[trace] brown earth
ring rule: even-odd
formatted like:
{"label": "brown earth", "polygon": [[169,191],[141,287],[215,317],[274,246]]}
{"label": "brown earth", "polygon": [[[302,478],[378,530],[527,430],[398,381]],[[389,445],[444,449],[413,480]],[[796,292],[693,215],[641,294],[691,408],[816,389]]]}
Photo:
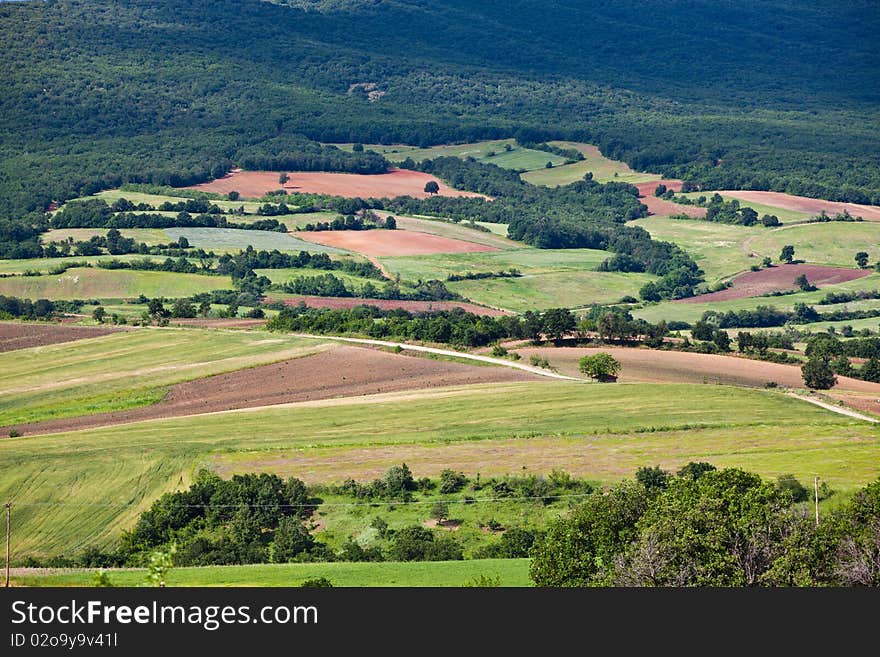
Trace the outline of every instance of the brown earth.
{"label": "brown earth", "polygon": [[635,184],[639,191],[639,199],[647,206],[649,213],[653,215],[664,216],[682,214],[692,218],[706,218],[706,208],[680,204],[653,196],[658,185],[662,184],[676,192],[680,192],[682,188],[682,181],[673,179],[665,180],[659,180],[644,182]]}
{"label": "brown earth", "polygon": [[716,292],[678,300],[677,303],[700,303],[729,300],[759,296],[777,291],[797,290],[797,286],[794,281],[799,275],[805,275],[810,283],[820,288],[857,279],[872,274],[871,270],[866,270],[802,264],[785,264],[768,268],[755,272],[750,271],[733,278],[731,287]]}
{"label": "brown earth", "polygon": [[[558,348],[530,347],[516,350],[527,363],[529,355],[536,354],[546,357],[561,373],[573,376],[584,376],[578,372],[578,361],[584,356],[602,352],[609,353],[621,363],[620,382],[663,383],[700,383],[736,385],[752,387],[763,387],[767,382],[772,381],[783,387],[804,388],[800,366],[766,362],[729,355],[705,354],[637,348],[608,346],[599,348],[562,347]],[[880,384],[844,377],[838,377],[838,385],[832,390],[836,393],[857,393],[880,397]]]}
{"label": "brown earth", "polygon": [[312,193],[353,198],[391,198],[399,196],[410,196],[416,198],[427,198],[431,196],[423,190],[427,182],[434,181],[440,186],[437,195],[452,197],[486,197],[480,194],[453,189],[435,177],[422,172],[398,169],[390,169],[388,173],[368,175],[363,174],[316,172],[289,172],[289,181],[282,185],[279,181],[280,172],[264,171],[245,171],[235,169],[227,175],[209,182],[189,187],[198,190],[224,194],[234,191],[247,198],[259,198],[271,191],[283,189],[291,193]]}
{"label": "brown earth", "polygon": [[302,231],[290,233],[293,237],[314,243],[341,248],[374,257],[383,256],[400,256],[427,255],[441,253],[457,253],[490,252],[498,251],[496,247],[426,233],[407,230],[385,230],[378,229],[363,231]]}
{"label": "brown earth", "polygon": [[[375,349],[351,346],[339,346],[320,353],[277,363],[194,380],[172,386],[164,400],[157,404],[137,409],[18,425],[13,428],[25,435],[44,434],[92,428],[138,421],[281,404],[383,393],[484,383],[543,380],[540,376],[508,368],[478,366],[391,353]],[[12,427],[2,427],[0,435],[5,435]]]}
{"label": "brown earth", "polygon": [[[502,316],[512,314],[507,311],[489,308],[466,302],[446,301],[418,301],[371,299],[349,297],[345,298],[302,295],[289,297],[284,300],[285,305],[295,306],[302,302],[313,308],[345,309],[365,305],[375,306],[383,310],[403,309],[412,312],[426,312],[448,310],[459,308],[474,314],[488,316]],[[267,297],[266,301],[271,303],[271,297]]]}
{"label": "brown earth", "polygon": [[123,330],[115,327],[87,327],[56,323],[34,323],[0,322],[0,352],[4,352],[32,347],[48,345],[98,337]]}
{"label": "brown earth", "polygon": [[846,211],[855,216],[860,216],[866,220],[873,221],[880,221],[880,207],[860,204],[830,201],[776,192],[762,191],[747,191],[733,190],[731,191],[718,191],[721,195],[745,201],[772,206],[788,210],[818,214],[823,210],[832,215]]}

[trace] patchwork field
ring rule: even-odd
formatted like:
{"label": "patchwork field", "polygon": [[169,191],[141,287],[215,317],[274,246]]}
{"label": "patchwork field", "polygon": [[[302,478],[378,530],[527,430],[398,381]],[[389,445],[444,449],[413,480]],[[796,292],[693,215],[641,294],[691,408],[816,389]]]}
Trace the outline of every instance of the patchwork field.
{"label": "patchwork field", "polygon": [[72,552],[88,545],[111,545],[147,504],[162,492],[186,484],[197,467],[208,465],[225,471],[269,471],[294,474],[310,482],[342,479],[406,460],[417,477],[461,464],[466,473],[500,474],[557,467],[598,480],[614,480],[649,462],[671,467],[692,460],[709,460],[718,465],[739,465],[768,476],[790,471],[801,478],[818,473],[836,487],[854,487],[877,476],[878,433],[874,428],[777,393],[722,386],[651,384],[591,385],[549,382],[503,383],[310,402],[149,421],[71,433],[0,440],[0,495],[16,501],[19,555]]}
{"label": "patchwork field", "polygon": [[307,193],[324,194],[354,198],[380,198],[402,196],[411,196],[415,198],[426,198],[431,195],[423,190],[427,182],[433,181],[439,184],[438,195],[456,197],[482,195],[453,189],[435,177],[418,171],[391,169],[388,173],[371,175],[342,173],[312,172],[289,172],[290,180],[284,184],[279,184],[279,172],[235,170],[221,178],[187,188],[223,194],[235,191],[248,198],[259,198],[271,191],[283,188],[290,193]]}
{"label": "patchwork field", "polygon": [[508,271],[512,268],[520,271],[523,276],[514,278],[495,278],[447,282],[448,288],[474,301],[519,312],[554,307],[578,307],[593,303],[614,302],[627,295],[637,295],[640,288],[655,277],[645,274],[634,274],[595,272],[596,267],[609,256],[609,252],[589,249],[566,249],[560,250],[524,248],[490,253],[464,254],[451,254],[417,257],[385,257],[380,260],[388,271],[408,281],[431,278],[444,280],[451,274]]}
{"label": "patchwork field", "polygon": [[46,298],[55,300],[76,299],[113,299],[134,298],[142,294],[151,297],[187,297],[198,293],[230,288],[229,277],[211,276],[157,271],[111,270],[95,268],[71,268],[62,274],[5,278],[0,278],[0,295],[34,299]]}
{"label": "patchwork field", "polygon": [[314,353],[330,347],[319,340],[308,340],[258,331],[209,331],[170,328],[153,328],[118,332],[91,339],[19,350],[0,354],[0,427],[54,419],[129,409],[156,403],[165,396],[168,386],[203,377],[290,359]]}
{"label": "patchwork field", "polygon": [[[813,292],[801,292],[775,297],[754,297],[715,302],[695,303],[681,303],[677,301],[666,301],[633,310],[633,315],[654,323],[662,319],[677,319],[681,321],[693,322],[699,319],[703,313],[710,310],[720,312],[731,310],[755,309],[759,306],[772,306],[782,309],[792,309],[795,303],[815,304],[827,295],[828,291],[850,291],[873,290],[880,288],[880,275],[874,273],[861,278]],[[872,325],[877,324],[872,319]],[[850,321],[843,324],[854,323]]]}
{"label": "patchwork field", "polygon": [[467,253],[496,251],[496,247],[427,233],[408,230],[388,230],[376,229],[363,231],[330,231],[300,232],[293,234],[301,240],[338,249],[343,249],[369,256],[398,256],[427,255],[439,253]]}
{"label": "patchwork field", "polygon": [[549,144],[565,148],[574,148],[578,150],[584,155],[585,159],[576,163],[560,166],[555,166],[551,169],[543,168],[523,174],[522,179],[532,184],[553,187],[568,184],[582,180],[586,172],[591,172],[594,179],[600,182],[614,181],[632,183],[654,180],[660,177],[655,174],[634,172],[625,163],[609,159],[603,156],[596,146],[577,142],[553,141]]}
{"label": "patchwork field", "polygon": [[522,371],[501,367],[485,367],[398,354],[362,347],[338,345],[327,350],[272,364],[252,367],[175,384],[158,403],[134,409],[16,425],[16,429],[24,436],[87,429],[150,419],[157,419],[297,402],[480,383],[541,380],[539,376]]}
{"label": "patchwork field", "polygon": [[880,225],[864,222],[859,223],[837,222],[792,225],[774,229],[767,229],[759,226],[751,227],[695,220],[691,221],[652,216],[629,222],[645,229],[656,239],[674,242],[691,254],[706,273],[707,282],[711,284],[747,270],[754,264],[761,264],[762,257],[767,256],[777,261],[782,247],[787,244],[795,246],[795,257],[808,263],[840,267],[854,267],[854,254],[861,250],[868,252],[872,263],[880,257]]}
{"label": "patchwork field", "polygon": [[794,280],[803,274],[812,285],[822,288],[848,282],[871,275],[872,271],[847,268],[837,268],[818,265],[796,264],[782,264],[757,271],[749,271],[734,278],[730,287],[720,291],[679,300],[678,303],[690,303],[697,304],[732,300],[759,296],[778,291],[786,291],[799,289]]}

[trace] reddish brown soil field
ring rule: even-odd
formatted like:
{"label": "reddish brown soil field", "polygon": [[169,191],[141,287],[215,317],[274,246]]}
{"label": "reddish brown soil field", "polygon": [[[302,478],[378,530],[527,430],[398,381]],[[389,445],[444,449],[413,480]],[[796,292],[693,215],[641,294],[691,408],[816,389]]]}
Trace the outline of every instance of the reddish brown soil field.
{"label": "reddish brown soil field", "polygon": [[0,352],[73,341],[106,335],[123,329],[108,327],[88,327],[72,326],[68,324],[48,323],[26,323],[0,322]]}
{"label": "reddish brown soil field", "polygon": [[[803,380],[799,366],[760,361],[732,356],[609,346],[597,348],[554,348],[530,347],[516,350],[526,361],[531,354],[538,354],[546,357],[561,373],[573,376],[584,376],[578,372],[578,362],[581,357],[601,352],[609,353],[622,363],[619,382],[668,383],[694,383],[723,384],[762,387],[770,380],[784,387],[803,388]],[[846,377],[838,377],[838,384],[833,391],[880,395],[880,384],[867,382]]]}
{"label": "reddish brown soil field", "polygon": [[360,231],[327,231],[311,232],[303,231],[290,234],[305,241],[346,249],[369,256],[398,256],[427,255],[441,253],[493,252],[499,250],[494,247],[426,233],[406,230],[376,230]]}
{"label": "reddish brown soil field", "polygon": [[290,193],[313,193],[354,198],[379,198],[403,196],[426,198],[431,195],[424,191],[425,184],[430,181],[438,182],[439,187],[438,195],[453,197],[479,197],[484,195],[453,189],[432,175],[416,171],[392,169],[387,173],[371,175],[342,173],[314,172],[289,172],[289,181],[283,185],[279,183],[279,172],[263,171],[244,171],[236,169],[224,177],[189,188],[223,194],[236,191],[245,198],[258,198],[269,192],[283,188]]}
{"label": "reddish brown soil field", "polygon": [[635,185],[639,190],[639,198],[648,208],[650,215],[665,216],[677,214],[684,214],[692,218],[704,218],[706,214],[706,208],[680,204],[655,197],[654,192],[658,184],[664,184],[667,188],[677,192],[681,191],[683,181],[670,179],[671,180],[658,180],[639,183]]}
{"label": "reddish brown soil field", "polygon": [[230,318],[179,318],[170,320],[170,325],[189,326],[202,328],[247,329],[259,328],[265,325],[267,321],[266,319]]}
{"label": "reddish brown soil field", "polygon": [[[326,297],[300,295],[285,299],[284,303],[291,306],[295,306],[302,302],[312,308],[327,308],[340,309],[351,308],[361,305],[370,305],[385,310],[403,309],[412,312],[425,312],[455,309],[459,308],[474,314],[488,316],[501,316],[511,314],[506,311],[489,308],[466,302],[444,301],[416,301]],[[267,300],[271,303],[271,297]]]}
{"label": "reddish brown soil field", "polygon": [[837,268],[819,265],[792,264],[775,266],[755,272],[747,272],[733,279],[731,287],[717,292],[679,300],[682,303],[702,303],[716,301],[721,301],[758,296],[776,291],[784,291],[798,289],[794,282],[799,275],[805,275],[810,283],[820,288],[849,281],[869,275],[872,271],[843,268]]}
{"label": "reddish brown soil field", "polygon": [[880,221],[880,207],[860,204],[829,201],[775,192],[761,191],[734,191],[719,191],[721,195],[789,210],[818,214],[824,209],[827,213],[832,215],[842,213],[846,210],[853,216],[860,216],[866,220],[875,221]]}
{"label": "reddish brown soil field", "polygon": [[[481,383],[542,380],[540,376],[502,367],[484,367],[397,354],[373,349],[350,346],[339,346],[328,351],[296,359],[191,381],[173,386],[164,400],[158,404],[133,410],[54,420],[14,427],[24,435],[42,434],[98,427],[144,420],[315,400]],[[0,432],[5,435],[10,427],[4,427]]]}

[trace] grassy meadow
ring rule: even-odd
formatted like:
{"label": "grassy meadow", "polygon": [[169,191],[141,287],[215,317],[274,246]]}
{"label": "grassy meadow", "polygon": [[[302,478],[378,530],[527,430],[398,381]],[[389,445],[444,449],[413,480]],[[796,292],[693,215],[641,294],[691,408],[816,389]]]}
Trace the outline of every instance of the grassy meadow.
{"label": "grassy meadow", "polygon": [[191,246],[219,252],[237,252],[251,246],[257,250],[274,250],[293,252],[306,251],[314,253],[347,253],[344,250],[301,240],[287,234],[278,232],[222,228],[169,228],[164,230],[175,242],[182,236],[187,238]]}
{"label": "grassy meadow", "polygon": [[305,355],[324,348],[320,341],[258,331],[204,330],[173,328],[150,328],[121,332],[95,338],[0,353],[0,426],[128,409],[159,402],[165,394],[168,386],[180,382]]}
{"label": "grassy meadow", "polygon": [[[308,579],[327,577],[335,587],[455,587],[465,586],[481,576],[500,579],[500,585],[506,587],[525,587],[533,585],[528,577],[529,559],[485,559],[477,560],[434,562],[406,562],[354,563],[348,562],[269,564],[173,568],[167,578],[168,586],[298,586]],[[11,582],[17,586],[62,586],[87,587],[92,585],[93,570],[44,570],[15,572]],[[114,586],[143,586],[146,579],[146,571],[141,569],[107,570],[109,577]]]}
{"label": "grassy meadow", "polygon": [[229,277],[157,271],[122,270],[111,270],[96,268],[72,268],[61,274],[0,278],[0,295],[34,299],[45,298],[55,300],[90,299],[112,299],[135,298],[142,294],[148,297],[188,297],[199,293],[230,288]]}
{"label": "grassy meadow", "polygon": [[573,148],[578,150],[583,154],[585,159],[575,163],[536,170],[525,173],[521,176],[523,180],[535,185],[555,187],[568,184],[582,180],[586,172],[591,172],[594,179],[600,182],[607,182],[611,181],[633,183],[643,182],[658,179],[660,174],[634,172],[627,164],[606,158],[592,145],[575,142],[554,141],[549,144],[565,148]]}
{"label": "grassy meadow", "polygon": [[[692,460],[708,460],[719,465],[739,465],[768,476],[788,471],[805,477],[814,473],[841,487],[857,486],[877,476],[878,429],[777,393],[720,386],[631,384],[608,386],[558,382],[536,382],[472,386],[303,403],[149,421],[69,433],[7,439],[0,442],[0,497],[17,502],[17,555],[71,552],[89,545],[109,546],[160,493],[186,485],[197,468],[210,466],[225,474],[237,471],[268,471],[291,474],[310,482],[362,478],[405,460],[419,477],[459,464],[469,475],[543,471],[560,467],[597,481],[613,481],[648,463],[675,467]],[[23,385],[15,378],[3,384],[8,399],[16,397],[9,387]],[[106,376],[110,364],[100,361],[91,365]],[[216,351],[216,341],[204,341]],[[104,382],[95,392],[108,390]],[[73,376],[74,364],[65,367]]]}

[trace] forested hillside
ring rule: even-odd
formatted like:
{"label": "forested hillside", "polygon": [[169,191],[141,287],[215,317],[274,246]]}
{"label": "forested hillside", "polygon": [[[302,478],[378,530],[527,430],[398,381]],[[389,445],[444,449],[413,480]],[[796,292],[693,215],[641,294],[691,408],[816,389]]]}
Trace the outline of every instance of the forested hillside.
{"label": "forested hillside", "polygon": [[378,163],[360,157],[344,158],[303,140],[428,144],[519,135],[526,139],[572,138],[595,143],[612,158],[716,187],[768,188],[834,199],[880,203],[880,138],[877,130],[880,57],[874,44],[880,17],[876,3],[767,0],[745,4],[722,0],[593,2],[344,1],[178,0],[50,0],[0,4],[3,92],[0,104],[0,215],[9,219],[57,200],[127,181],[183,184],[218,176],[236,164],[259,166],[308,160],[314,168],[373,171]]}

